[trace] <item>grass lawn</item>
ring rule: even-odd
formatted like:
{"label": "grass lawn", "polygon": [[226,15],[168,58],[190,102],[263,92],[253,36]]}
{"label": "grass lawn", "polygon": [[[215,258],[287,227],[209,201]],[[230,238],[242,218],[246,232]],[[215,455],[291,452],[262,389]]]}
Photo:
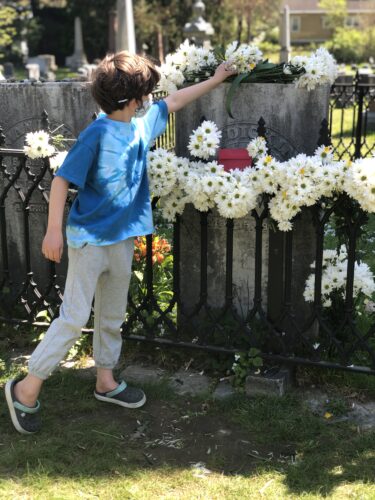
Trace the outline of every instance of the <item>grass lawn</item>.
{"label": "grass lawn", "polygon": [[[257,397],[249,400],[240,394],[225,402],[215,402],[209,398],[176,397],[170,392],[163,381],[145,387],[149,401],[140,410],[128,410],[98,402],[92,396],[94,378],[87,370],[73,370],[57,373],[47,381],[42,398],[44,428],[38,436],[23,436],[14,431],[9,419],[2,389],[7,378],[23,371],[21,367],[10,366],[4,353],[0,371],[0,499],[55,499],[97,498],[106,499],[289,499],[346,498],[375,499],[375,432],[363,432],[347,422],[332,422],[312,413],[301,399],[301,389],[283,398]],[[375,378],[320,372],[320,384],[334,383],[344,398],[355,390],[364,397],[375,396]],[[306,370],[301,380],[310,385],[316,375]]]}

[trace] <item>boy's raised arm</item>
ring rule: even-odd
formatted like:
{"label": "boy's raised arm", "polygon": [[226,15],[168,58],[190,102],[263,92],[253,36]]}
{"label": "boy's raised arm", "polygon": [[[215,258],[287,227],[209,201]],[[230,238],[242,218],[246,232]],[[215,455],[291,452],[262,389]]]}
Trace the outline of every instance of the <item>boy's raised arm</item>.
{"label": "boy's raised arm", "polygon": [[209,79],[200,83],[181,89],[177,91],[165,98],[165,101],[168,107],[168,112],[175,112],[202,96],[216,87],[230,76],[236,73],[236,72],[226,68],[226,64],[222,63],[217,68],[214,75]]}
{"label": "boy's raised arm", "polygon": [[69,186],[69,182],[62,177],[55,177],[52,182],[51,187],[49,205],[49,210],[47,231],[42,244],[42,254],[48,259],[56,262],[60,262],[63,250],[63,238],[62,227],[64,210]]}

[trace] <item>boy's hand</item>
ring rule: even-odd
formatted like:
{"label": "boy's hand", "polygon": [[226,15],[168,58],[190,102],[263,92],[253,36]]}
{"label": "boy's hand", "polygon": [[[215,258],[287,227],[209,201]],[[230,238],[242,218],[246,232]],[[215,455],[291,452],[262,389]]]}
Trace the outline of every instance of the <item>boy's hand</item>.
{"label": "boy's hand", "polygon": [[216,80],[217,82],[221,82],[223,81],[230,76],[237,74],[237,71],[232,70],[228,68],[228,63],[226,62],[222,62],[217,68],[212,78]]}
{"label": "boy's hand", "polygon": [[63,252],[63,238],[62,231],[58,229],[52,229],[47,231],[42,244],[42,252],[45,257],[50,260],[59,263]]}

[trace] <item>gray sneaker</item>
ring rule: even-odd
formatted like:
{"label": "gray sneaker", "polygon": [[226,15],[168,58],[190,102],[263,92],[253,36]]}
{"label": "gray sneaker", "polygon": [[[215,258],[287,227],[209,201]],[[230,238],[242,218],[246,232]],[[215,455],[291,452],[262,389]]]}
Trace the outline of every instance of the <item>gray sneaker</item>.
{"label": "gray sneaker", "polygon": [[146,401],[146,397],[144,393],[141,389],[133,387],[128,386],[125,381],[121,381],[117,388],[111,391],[104,393],[100,393],[95,390],[94,393],[95,398],[101,401],[112,403],[128,408],[138,408],[144,405]]}
{"label": "gray sneaker", "polygon": [[5,393],[6,399],[12,422],[16,430],[23,434],[33,434],[39,431],[41,427],[40,410],[40,404],[38,400],[35,407],[29,407],[24,405],[17,400],[15,396],[14,390],[17,380],[8,380],[5,386]]}

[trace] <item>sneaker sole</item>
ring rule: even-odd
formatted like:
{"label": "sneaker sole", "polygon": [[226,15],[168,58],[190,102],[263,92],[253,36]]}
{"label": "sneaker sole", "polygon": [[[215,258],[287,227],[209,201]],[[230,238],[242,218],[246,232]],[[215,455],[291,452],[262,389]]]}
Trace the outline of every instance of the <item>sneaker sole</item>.
{"label": "sneaker sole", "polygon": [[26,431],[19,423],[13,404],[12,396],[11,391],[11,386],[13,382],[13,380],[9,380],[6,384],[5,389],[6,400],[11,418],[13,424],[15,428],[19,433],[28,435],[33,434],[35,434],[35,432]]}
{"label": "sneaker sole", "polygon": [[146,397],[144,394],[144,396],[140,401],[133,403],[127,403],[116,399],[103,396],[99,395],[95,392],[94,391],[94,396],[97,400],[101,401],[118,405],[127,408],[138,408],[144,405],[146,401]]}

